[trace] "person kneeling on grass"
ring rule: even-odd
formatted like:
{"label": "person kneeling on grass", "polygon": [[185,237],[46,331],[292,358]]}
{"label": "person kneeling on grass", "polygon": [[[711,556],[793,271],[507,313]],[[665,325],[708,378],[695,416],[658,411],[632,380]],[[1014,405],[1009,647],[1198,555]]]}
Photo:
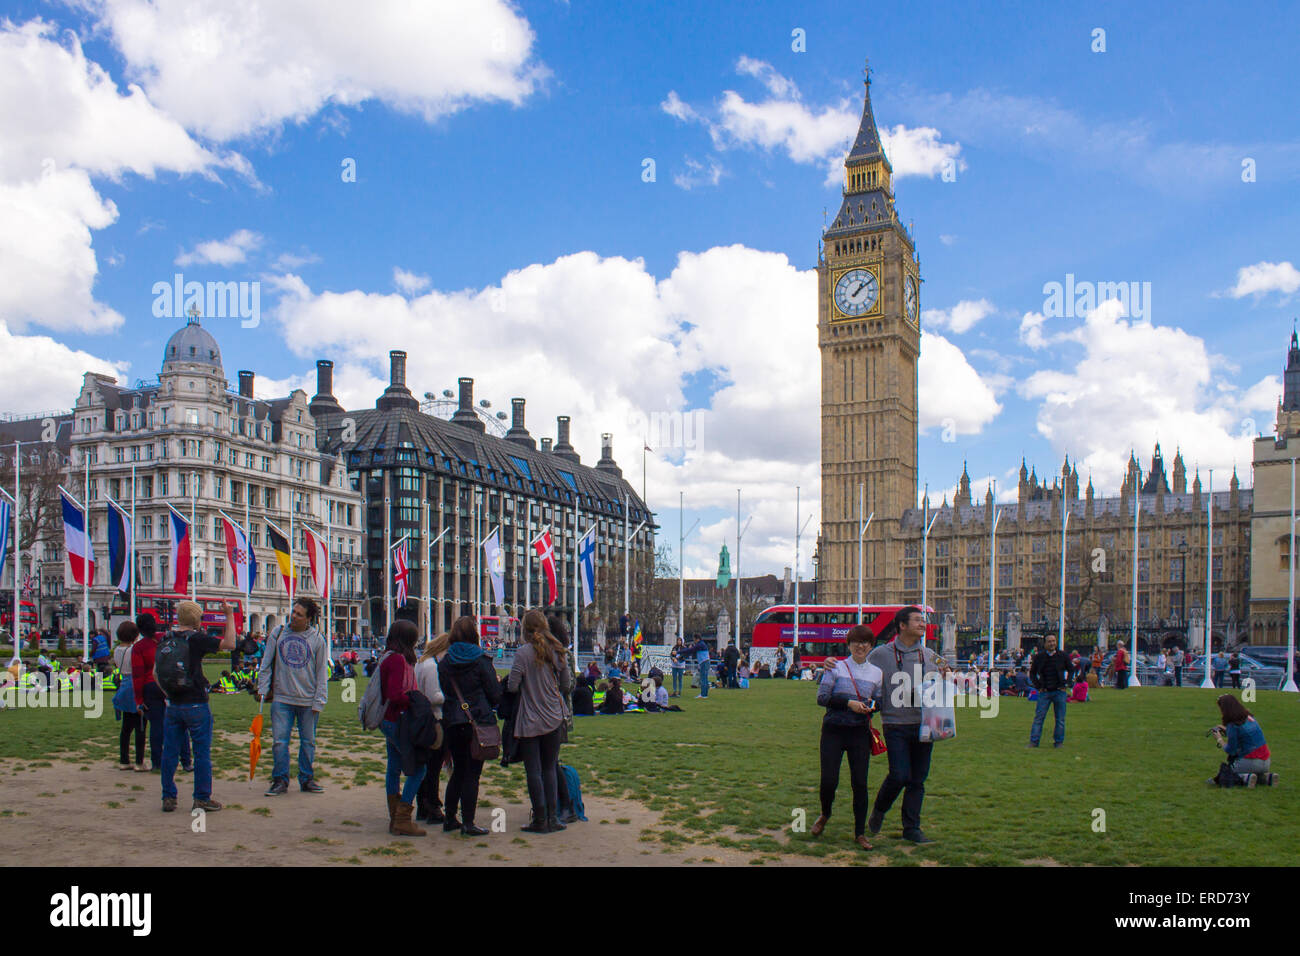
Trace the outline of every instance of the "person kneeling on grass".
{"label": "person kneeling on grass", "polygon": [[1080,675],[1074,684],[1068,702],[1084,703],[1089,701],[1089,685],[1082,675]]}
{"label": "person kneeling on grass", "polygon": [[1258,722],[1236,697],[1226,694],[1216,700],[1224,723],[1210,730],[1228,758],[1228,762],[1221,765],[1219,774],[1207,782],[1226,787],[1237,786],[1255,787],[1258,782],[1270,786],[1278,782],[1278,774],[1270,772],[1271,755]]}

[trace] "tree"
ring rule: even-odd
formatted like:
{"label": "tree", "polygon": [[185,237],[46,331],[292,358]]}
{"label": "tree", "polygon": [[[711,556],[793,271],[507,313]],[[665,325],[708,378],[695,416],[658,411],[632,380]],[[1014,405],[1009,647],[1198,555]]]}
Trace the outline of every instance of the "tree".
{"label": "tree", "polygon": [[[51,540],[61,529],[62,516],[58,488],[69,466],[69,458],[58,451],[54,442],[22,446],[21,479],[18,499],[18,509],[22,525],[18,544],[20,551],[29,552],[42,540]],[[12,495],[14,491],[14,440],[13,435],[0,430],[0,487]]]}

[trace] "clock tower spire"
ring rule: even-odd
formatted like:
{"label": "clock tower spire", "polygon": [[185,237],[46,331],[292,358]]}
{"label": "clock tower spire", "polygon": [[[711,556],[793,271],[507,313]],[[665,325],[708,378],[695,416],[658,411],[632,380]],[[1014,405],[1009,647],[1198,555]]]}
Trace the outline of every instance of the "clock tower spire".
{"label": "clock tower spire", "polygon": [[823,233],[818,266],[818,337],[821,356],[821,489],[822,549],[818,566],[819,596],[824,603],[853,602],[856,593],[859,485],[865,485],[864,517],[875,512],[864,544],[864,595],[874,603],[910,600],[920,596],[902,594],[902,542],[898,534],[904,511],[917,505],[917,472],[919,320],[919,269],[912,237],[899,220],[894,204],[893,171],[878,132],[871,102],[870,69],[864,78],[864,105],[858,130],[844,161],[845,174],[840,209]]}

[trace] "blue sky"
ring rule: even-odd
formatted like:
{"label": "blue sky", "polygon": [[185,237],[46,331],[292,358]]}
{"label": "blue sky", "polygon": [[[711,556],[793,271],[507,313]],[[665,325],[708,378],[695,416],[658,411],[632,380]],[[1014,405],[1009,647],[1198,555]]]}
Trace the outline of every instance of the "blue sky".
{"label": "blue sky", "polygon": [[[578,452],[594,463],[601,431],[615,434],[615,456],[638,486],[643,423],[685,413],[695,425],[684,448],[653,435],[648,487],[664,540],[676,550],[678,490],[687,491],[688,573],[711,574],[721,541],[733,542],[735,488],[753,514],[744,569],[778,572],[793,559],[794,486],[815,511],[818,480],[815,264],[823,208],[834,213],[841,192],[833,174],[861,110],[863,58],[871,57],[873,106],[895,168],[899,217],[914,224],[923,275],[921,476],[937,498],[952,489],[966,460],[979,494],[990,477],[1011,492],[1022,455],[1049,477],[1067,452],[1105,493],[1114,491],[1130,447],[1182,446],[1191,466],[1232,468],[1250,485],[1248,436],[1269,429],[1300,286],[1295,224],[1300,167],[1300,92],[1292,63],[1300,10],[1278,3],[1227,16],[1221,7],[1100,4],[1077,8],[1014,4],[955,12],[950,5],[692,4],[477,3],[470,8],[397,0],[367,5],[239,0],[188,13],[183,3],[89,0],[80,4],[4,3],[0,44],[0,186],[0,310],[8,367],[0,409],[21,413],[71,405],[85,368],[111,368],[129,380],[156,376],[162,345],[178,322],[152,315],[152,284],[172,278],[260,282],[262,313],[256,329],[212,317],[230,379],[240,367],[257,370],[260,395],[314,388],[314,359],[336,360],[336,390],[351,408],[371,403],[384,386],[389,348],[407,349],[412,389],[442,391],[467,373],[498,409],[525,395],[534,435],[554,434],[554,416],[571,413]],[[1047,316],[1044,285],[1067,277],[1150,289],[1142,315],[1103,305],[1088,315]]]}

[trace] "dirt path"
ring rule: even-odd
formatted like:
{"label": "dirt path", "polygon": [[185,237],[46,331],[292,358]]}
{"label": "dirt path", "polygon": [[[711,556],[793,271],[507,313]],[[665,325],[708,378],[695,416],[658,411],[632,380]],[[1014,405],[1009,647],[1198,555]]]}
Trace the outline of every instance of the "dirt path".
{"label": "dirt path", "polygon": [[[442,865],[584,865],[599,866],[748,865],[754,858],[752,854],[716,847],[669,847],[641,838],[642,831],[660,825],[659,815],[634,802],[591,797],[585,800],[589,822],[572,824],[562,834],[534,835],[519,832],[527,820],[527,806],[485,794],[505,830],[476,839],[445,833],[436,825],[425,838],[401,838],[388,835],[383,787],[375,782],[348,788],[328,780],[326,794],[304,795],[294,785],[285,797],[264,797],[267,781],[216,779],[213,795],[227,807],[220,812],[191,816],[191,775],[178,773],[178,811],[162,814],[159,775],[121,772],[114,763],[54,760],[35,767],[22,760],[0,761],[0,858],[12,865],[90,866],[132,865],[199,866]],[[808,858],[766,856],[765,865],[809,864]],[[494,811],[480,806],[477,823],[492,827]]]}

